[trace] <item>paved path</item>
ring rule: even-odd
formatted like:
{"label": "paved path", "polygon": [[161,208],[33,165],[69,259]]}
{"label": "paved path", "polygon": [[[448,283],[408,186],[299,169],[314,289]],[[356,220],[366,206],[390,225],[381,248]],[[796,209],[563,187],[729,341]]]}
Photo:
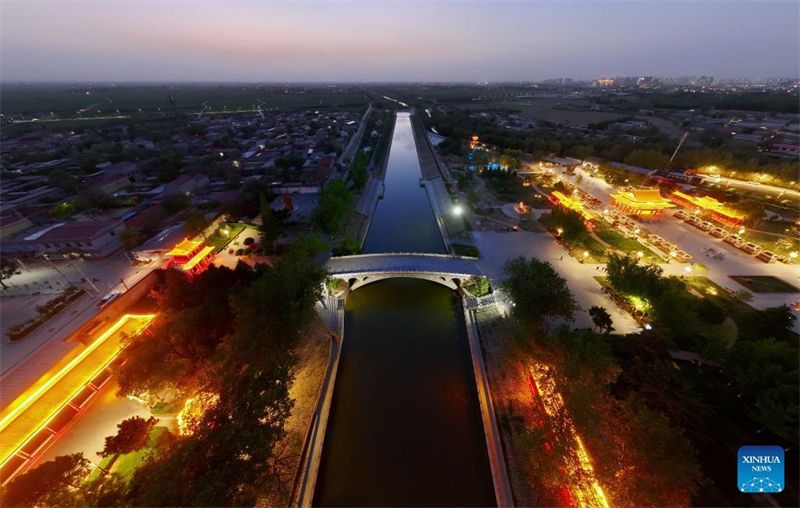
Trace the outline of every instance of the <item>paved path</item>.
{"label": "paved path", "polygon": [[471,232],[472,237],[482,256],[478,263],[484,273],[495,281],[501,281],[504,277],[502,266],[506,260],[517,256],[534,257],[551,263],[559,274],[566,279],[569,287],[582,310],[577,313],[574,325],[578,327],[592,327],[592,321],[587,311],[592,306],[603,306],[611,315],[616,331],[623,334],[635,332],[640,329],[638,323],[616,305],[602,290],[601,286],[594,277],[604,275],[597,269],[602,265],[584,264],[569,255],[555,240],[549,233],[518,232]]}

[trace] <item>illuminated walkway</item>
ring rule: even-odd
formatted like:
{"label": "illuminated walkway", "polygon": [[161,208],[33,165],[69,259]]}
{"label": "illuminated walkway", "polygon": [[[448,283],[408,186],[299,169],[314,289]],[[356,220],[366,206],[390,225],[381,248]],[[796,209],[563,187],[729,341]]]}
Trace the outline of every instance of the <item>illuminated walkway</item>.
{"label": "illuminated walkway", "polygon": [[4,464],[19,450],[35,437],[38,431],[49,424],[70,401],[121,352],[123,337],[139,334],[153,319],[155,315],[125,315],[115,324],[99,336],[68,363],[54,372],[47,373],[0,412],[0,464]]}

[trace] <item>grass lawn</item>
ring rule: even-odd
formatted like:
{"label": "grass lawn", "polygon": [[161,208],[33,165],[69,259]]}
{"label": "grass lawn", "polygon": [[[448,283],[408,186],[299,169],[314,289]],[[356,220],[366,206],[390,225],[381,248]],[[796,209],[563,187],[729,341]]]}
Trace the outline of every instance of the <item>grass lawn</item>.
{"label": "grass lawn", "polygon": [[596,234],[604,241],[608,243],[617,249],[627,254],[635,255],[639,251],[643,252],[643,260],[652,263],[664,263],[666,260],[636,240],[628,237],[618,232],[608,229],[596,230]]}
{"label": "grass lawn", "polygon": [[754,293],[796,293],[800,292],[799,288],[776,277],[770,276],[728,276]]}
{"label": "grass lawn", "polygon": [[[151,432],[148,444],[141,449],[137,451],[118,456],[115,461],[113,456],[104,457],[100,462],[99,466],[108,470],[110,466],[112,472],[118,474],[125,482],[129,482],[132,478],[135,471],[141,464],[156,454],[160,448],[166,444],[168,429],[162,426],[155,426]],[[86,480],[90,482],[98,478],[102,473],[99,468],[95,468]]]}
{"label": "grass lawn", "polygon": [[742,235],[747,241],[752,242],[761,247],[774,253],[788,257],[791,252],[796,252],[800,251],[800,241],[796,238],[789,238],[776,236],[764,233],[750,231]]}
{"label": "grass lawn", "polygon": [[702,276],[692,276],[683,278],[689,288],[693,289],[714,303],[725,311],[725,313],[735,319],[739,315],[753,310],[753,308],[743,301],[738,300],[731,296],[729,292],[706,277]]}
{"label": "grass lawn", "polygon": [[[206,240],[207,245],[214,247],[216,253],[218,253],[225,249],[232,240],[242,231],[247,227],[246,225],[237,223],[222,223],[215,233]],[[221,231],[224,228],[230,231],[229,232],[228,236],[221,234]]]}
{"label": "grass lawn", "polygon": [[[605,264],[608,260],[607,249],[601,244],[591,237],[589,237],[580,244],[568,245],[570,244],[563,244],[571,253],[575,258],[589,264]],[[583,255],[588,252],[588,256]]]}

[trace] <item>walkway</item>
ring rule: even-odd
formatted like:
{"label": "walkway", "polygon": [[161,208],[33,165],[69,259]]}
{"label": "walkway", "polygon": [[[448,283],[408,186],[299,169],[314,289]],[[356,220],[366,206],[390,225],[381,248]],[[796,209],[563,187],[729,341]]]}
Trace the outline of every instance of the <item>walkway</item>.
{"label": "walkway", "polygon": [[334,257],[328,261],[327,266],[330,275],[341,276],[361,274],[380,273],[444,274],[462,276],[478,276],[483,274],[474,258],[436,254],[402,253],[387,253],[383,254],[374,254]]}

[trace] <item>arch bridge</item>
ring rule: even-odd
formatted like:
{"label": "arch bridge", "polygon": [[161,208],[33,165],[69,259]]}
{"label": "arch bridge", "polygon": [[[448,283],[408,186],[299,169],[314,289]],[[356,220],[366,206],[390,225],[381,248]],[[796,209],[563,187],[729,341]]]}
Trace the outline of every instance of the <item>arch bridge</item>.
{"label": "arch bridge", "polygon": [[436,282],[454,290],[458,289],[464,281],[470,278],[483,275],[477,264],[477,258],[437,254],[415,253],[382,253],[335,257],[330,258],[326,265],[330,276],[345,280],[351,291],[370,283],[391,278],[414,278]]}

